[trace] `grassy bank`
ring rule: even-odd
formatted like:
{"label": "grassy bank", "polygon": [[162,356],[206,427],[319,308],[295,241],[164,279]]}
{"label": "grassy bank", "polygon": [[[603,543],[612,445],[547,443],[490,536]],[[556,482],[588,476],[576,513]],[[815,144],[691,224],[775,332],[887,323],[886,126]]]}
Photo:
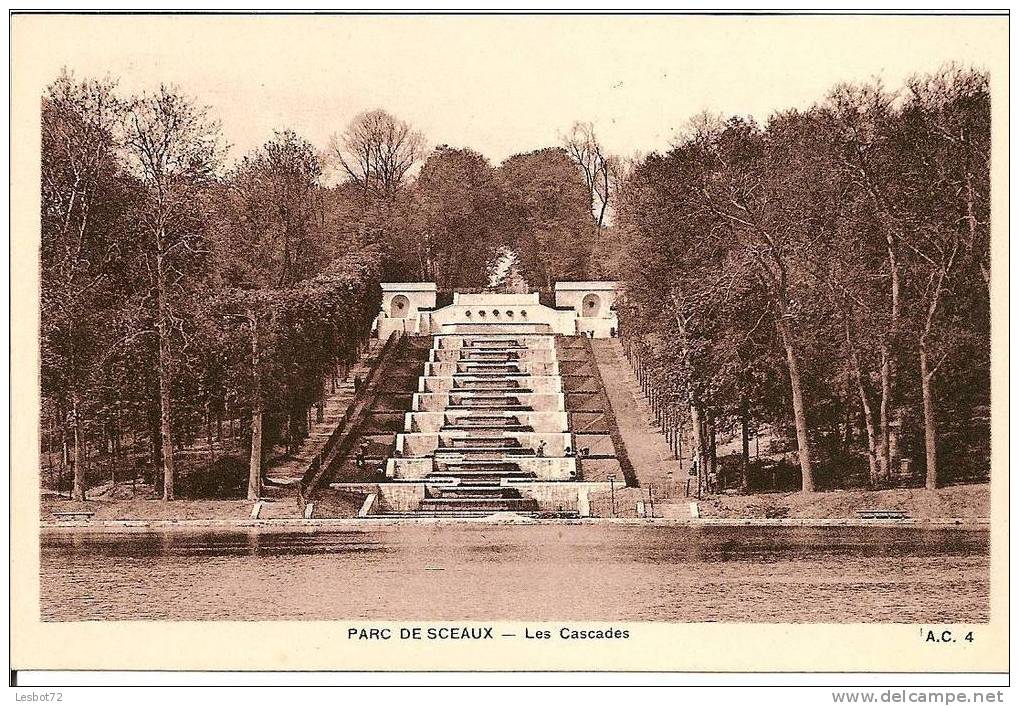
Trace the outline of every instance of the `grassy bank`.
{"label": "grassy bank", "polygon": [[40,519],[45,522],[61,521],[56,513],[69,512],[93,512],[93,520],[242,520],[250,518],[253,503],[245,500],[178,500],[171,502],[164,502],[158,499],[139,498],[114,500],[104,499],[88,500],[82,504],[59,498],[44,498],[41,503]]}
{"label": "grassy bank", "polygon": [[[990,486],[986,484],[952,486],[931,491],[911,488],[880,490],[848,490],[805,494],[800,492],[768,493],[742,496],[714,495],[698,500],[701,517],[736,519],[776,517],[830,519],[857,517],[860,510],[901,510],[914,519],[965,518],[986,518],[990,516]],[[658,505],[663,516],[690,516],[689,498],[680,502],[664,501]]]}
{"label": "grassy bank", "polygon": [[[44,522],[58,522],[64,519],[57,513],[80,512],[93,512],[92,521],[173,521],[188,520],[239,521],[250,520],[254,502],[240,498],[218,499],[180,497],[172,502],[163,502],[152,485],[139,484],[135,486],[120,484],[115,487],[94,488],[84,503],[72,502],[65,496],[44,492],[40,506],[40,519]],[[295,486],[266,486],[259,519],[299,519],[303,517],[297,501]],[[340,493],[327,489],[316,498],[315,518],[328,517],[339,518],[356,516],[363,500],[348,493]]]}

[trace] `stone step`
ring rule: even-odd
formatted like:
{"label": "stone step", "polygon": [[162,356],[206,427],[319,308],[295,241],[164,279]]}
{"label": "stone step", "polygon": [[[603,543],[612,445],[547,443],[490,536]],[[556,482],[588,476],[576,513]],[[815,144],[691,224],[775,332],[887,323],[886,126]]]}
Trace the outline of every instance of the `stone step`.
{"label": "stone step", "polygon": [[509,398],[504,400],[497,399],[483,400],[463,400],[456,403],[449,403],[443,411],[452,412],[463,410],[485,409],[490,410],[521,411],[534,411],[530,405],[525,405],[520,401]]}
{"label": "stone step", "polygon": [[[478,410],[516,412],[522,413],[533,412],[533,408],[521,405],[514,406],[478,405],[473,406],[449,406],[444,409],[450,412],[466,412]],[[498,428],[508,429],[513,425],[507,424],[505,425],[499,425]]]}
{"label": "stone step", "polygon": [[455,472],[468,471],[505,472],[514,472],[519,471],[519,465],[515,462],[498,459],[494,460],[487,460],[483,459],[475,460],[468,459],[446,460],[440,460],[436,459],[436,466],[446,472],[457,471]]}
{"label": "stone step", "polygon": [[451,362],[455,362],[459,368],[502,369],[519,369],[525,362],[516,359],[500,361],[466,359],[462,358]]}
{"label": "stone step", "polygon": [[438,450],[467,449],[475,449],[482,448],[486,449],[497,448],[506,449],[504,448],[518,449],[522,448],[522,444],[520,440],[514,437],[492,436],[481,435],[483,436],[454,437],[447,443],[440,439]]}
{"label": "stone step", "polygon": [[473,377],[484,378],[488,378],[498,380],[508,380],[531,377],[531,373],[510,370],[504,371],[498,371],[476,370],[452,376],[455,378],[461,375],[469,375]]}
{"label": "stone step", "polygon": [[506,437],[503,430],[495,428],[491,429],[485,428],[478,428],[464,433],[463,435],[449,437],[453,442],[472,439],[483,439],[487,440],[496,439],[505,439],[509,441],[513,441],[515,437]]}
{"label": "stone step", "polygon": [[424,518],[422,517],[457,519],[466,518],[481,518],[490,516],[500,511],[492,509],[482,510],[461,510],[439,509],[432,509],[427,511],[420,510],[413,512],[386,512],[377,516],[381,517],[397,519],[402,518],[408,519],[413,518]]}
{"label": "stone step", "polygon": [[473,511],[481,510],[494,511],[536,511],[538,507],[537,501],[531,498],[434,498],[421,500],[419,507],[419,511],[426,512],[440,510]]}
{"label": "stone step", "polygon": [[520,493],[518,489],[494,485],[474,485],[472,486],[434,487],[428,487],[428,499],[443,498],[475,499],[482,498],[520,498]]}
{"label": "stone step", "polygon": [[518,342],[514,345],[510,345],[510,342],[494,341],[489,345],[463,345],[458,348],[451,348],[451,350],[458,350],[462,352],[477,353],[497,352],[527,350],[526,346],[520,346]]}
{"label": "stone step", "polygon": [[448,395],[451,401],[476,400],[496,400],[517,399],[520,394],[524,393],[518,388],[513,390],[509,393],[498,391],[485,390],[468,392],[450,392]]}
{"label": "stone step", "polygon": [[453,472],[449,471],[443,472],[436,471],[428,474],[427,478],[432,481],[443,479],[457,481],[461,487],[472,486],[482,486],[489,487],[500,484],[504,480],[516,480],[520,481],[533,480],[537,477],[532,473],[524,471],[506,471],[502,472],[486,471],[474,471],[460,470]]}
{"label": "stone step", "polygon": [[533,432],[533,427],[517,423],[507,424],[493,424],[487,425],[480,423],[474,423],[464,424],[456,423],[441,426],[439,432],[454,431],[494,431]]}
{"label": "stone step", "polygon": [[455,394],[460,391],[475,391],[524,394],[533,393],[533,389],[529,388],[525,388],[518,385],[508,385],[503,381],[496,380],[489,383],[482,382],[480,383],[476,382],[468,384],[459,384],[455,383],[451,389],[452,393]]}
{"label": "stone step", "polygon": [[536,452],[532,449],[519,446],[480,446],[478,447],[440,447],[435,450],[435,455],[437,458],[441,456],[460,455],[466,457],[477,458],[480,456],[491,455],[497,459],[503,455],[528,456],[534,456]]}

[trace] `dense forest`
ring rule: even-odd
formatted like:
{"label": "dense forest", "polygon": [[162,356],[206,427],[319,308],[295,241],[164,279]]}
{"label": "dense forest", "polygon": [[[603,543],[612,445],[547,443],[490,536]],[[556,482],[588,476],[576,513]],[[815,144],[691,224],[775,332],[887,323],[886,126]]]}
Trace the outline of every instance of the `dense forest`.
{"label": "dense forest", "polygon": [[328,145],[317,146],[283,129],[252,153],[232,158],[211,110],[172,86],[136,96],[121,95],[115,81],[60,75],[42,98],[41,328],[43,456],[65,468],[75,500],[111,468],[139,468],[167,500],[175,498],[176,460],[194,441],[237,427],[254,479],[280,448],[285,454],[306,436],[309,410],[320,401],[331,376],[358,356],[379,306],[380,281],[436,281],[441,290],[481,288],[511,274],[544,293],[558,280],[618,277],[625,291],[618,310],[626,343],[690,440],[706,480],[714,472],[718,436],[743,433],[740,487],[750,489],[749,430],[767,426],[791,441],[804,491],[862,481],[875,486],[891,483],[904,458],[925,471],[928,485],[987,474],[989,462],[989,166],[990,104],[986,74],[950,67],[891,92],[877,83],[838,86],[811,110],[779,112],[762,125],[747,117],[699,116],[668,151],[628,160],[607,153],[590,124],[576,123],[554,145],[510,157],[497,166],[473,149],[429,144],[412,125],[382,110],[366,111],[338,128]]}
{"label": "dense forest", "polygon": [[863,470],[866,485],[891,484],[904,465],[924,471],[927,488],[951,479],[985,475],[989,467],[990,326],[989,193],[990,107],[987,75],[950,66],[935,75],[915,77],[894,93],[877,84],[837,87],[812,110],[775,113],[764,126],[745,118],[718,120],[702,115],[669,152],[642,160],[619,191],[618,226],[629,238],[623,272],[628,300],[624,318],[658,385],[688,408],[693,446],[707,475],[717,472],[713,450],[718,431],[739,427],[743,441],[742,488],[747,488],[747,428],[771,423],[795,440],[801,488],[843,487]]}

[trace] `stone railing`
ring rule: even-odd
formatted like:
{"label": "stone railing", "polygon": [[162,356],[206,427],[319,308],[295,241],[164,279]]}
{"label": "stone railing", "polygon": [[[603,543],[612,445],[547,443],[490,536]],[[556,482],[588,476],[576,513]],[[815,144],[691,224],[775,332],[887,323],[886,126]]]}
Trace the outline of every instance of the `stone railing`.
{"label": "stone railing", "polygon": [[636,473],[628,454],[623,440],[619,430],[615,414],[600,371],[591,340],[583,337],[583,346],[591,364],[592,376],[595,380],[604,404],[604,412],[608,420],[609,433],[626,485],[634,486],[638,485]]}
{"label": "stone railing", "polygon": [[370,368],[362,388],[347,407],[321,451],[312,458],[300,482],[298,492],[298,501],[302,515],[310,498],[317,488],[336,454],[343,452],[343,443],[351,438],[351,434],[366,406],[366,402],[374,398],[380,372],[387,366],[399,346],[403,336],[399,331],[394,331],[389,337]]}

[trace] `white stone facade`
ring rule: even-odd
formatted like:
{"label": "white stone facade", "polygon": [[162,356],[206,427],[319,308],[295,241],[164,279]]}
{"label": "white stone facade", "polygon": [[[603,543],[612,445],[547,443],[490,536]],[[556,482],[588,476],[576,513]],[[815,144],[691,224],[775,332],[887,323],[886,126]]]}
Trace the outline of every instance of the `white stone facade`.
{"label": "white stone facade", "polygon": [[454,293],[452,304],[436,309],[437,290],[435,283],[382,283],[383,301],[375,326],[378,337],[384,339],[396,330],[412,335],[529,333],[540,334],[583,335],[598,338],[616,337],[618,330],[618,321],[614,308],[618,283],[606,281],[582,282],[560,282],[555,284],[555,308],[540,304],[538,293],[520,294],[492,293]]}
{"label": "white stone facade", "polygon": [[419,333],[418,324],[422,310],[432,310],[436,307],[437,291],[436,283],[404,282],[402,283],[382,283],[382,302],[375,326],[378,337],[384,340],[395,330],[415,335]]}

